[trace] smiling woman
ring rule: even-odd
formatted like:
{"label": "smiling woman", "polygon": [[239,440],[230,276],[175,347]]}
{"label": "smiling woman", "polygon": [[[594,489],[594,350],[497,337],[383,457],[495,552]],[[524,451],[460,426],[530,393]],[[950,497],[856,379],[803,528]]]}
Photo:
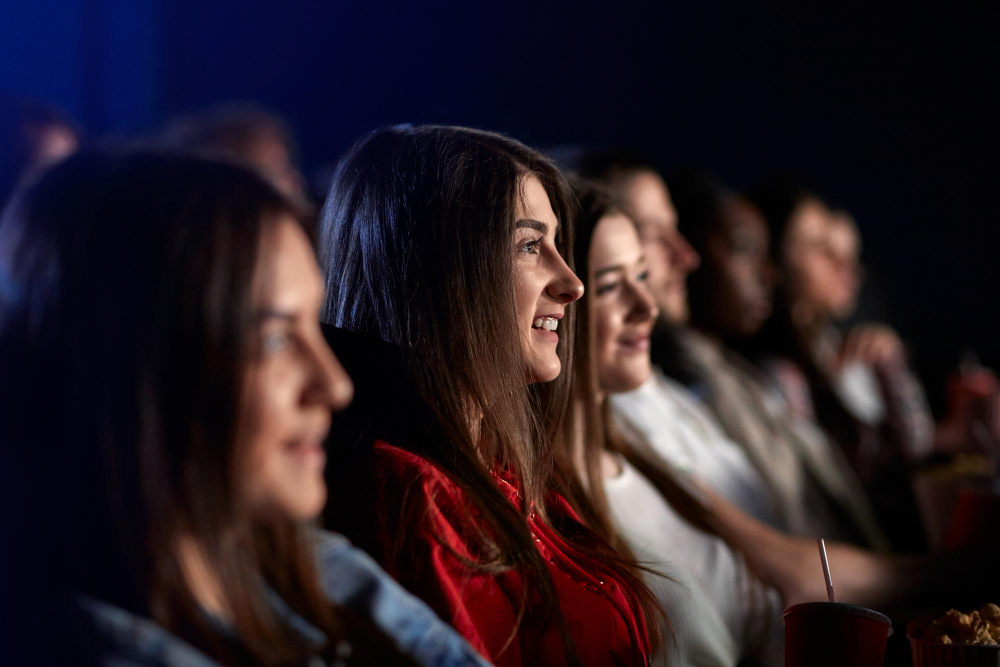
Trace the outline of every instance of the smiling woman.
{"label": "smiling woman", "polygon": [[[574,328],[571,304],[583,294],[583,286],[566,262],[572,244],[571,201],[564,178],[544,156],[504,136],[462,128],[429,126],[387,128],[362,140],[340,163],[322,218],[322,243],[329,298],[324,317],[334,326],[381,340],[377,354],[350,355],[362,370],[378,365],[377,380],[360,392],[349,413],[369,404],[358,433],[342,435],[368,462],[347,461],[330,467],[348,482],[330,485],[345,495],[330,506],[342,509],[330,518],[354,540],[370,546],[384,566],[456,627],[484,656],[499,665],[644,664],[649,648],[644,620],[655,605],[631,563],[612,550],[606,540],[584,525],[563,495],[576,478],[553,462],[552,443],[565,419]],[[411,387],[410,405],[398,398],[401,386]],[[386,370],[386,357],[399,359],[398,369]]]}
{"label": "smiling woman", "polygon": [[631,550],[646,567],[645,578],[671,621],[661,629],[666,640],[651,662],[657,665],[703,665],[725,667],[749,660],[768,665],[780,664],[782,644],[780,597],[750,574],[741,556],[711,531],[712,518],[650,443],[641,441],[629,430],[627,439],[614,428],[609,413],[609,398],[645,385],[652,373],[648,340],[657,312],[647,267],[646,251],[635,223],[601,190],[585,183],[580,190],[584,210],[577,224],[577,266],[588,275],[587,296],[581,301],[580,334],[575,367],[579,413],[589,418],[587,428],[579,430],[571,452],[596,512],[591,523],[612,525],[622,537],[622,548]]}
{"label": "smiling woman", "polygon": [[332,413],[351,400],[352,383],[324,340],[318,317],[324,290],[309,238],[310,219],[259,176],[235,165],[179,155],[139,152],[82,154],[69,158],[19,194],[0,222],[0,426],[2,487],[16,509],[3,550],[13,546],[13,590],[4,589],[0,602],[17,605],[5,618],[3,650],[28,664],[414,664],[401,650],[435,666],[481,664],[471,648],[343,539],[311,527],[326,501],[323,443]]}
{"label": "smiling woman", "polygon": [[518,251],[516,269],[515,302],[519,322],[530,322],[528,327],[520,326],[519,331],[528,333],[523,342],[525,363],[528,382],[550,382],[559,376],[561,364],[557,351],[559,322],[565,315],[566,306],[580,297],[584,287],[566,264],[556,242],[559,224],[548,195],[537,177],[525,174],[521,184],[522,196],[515,213],[516,219],[514,230]]}

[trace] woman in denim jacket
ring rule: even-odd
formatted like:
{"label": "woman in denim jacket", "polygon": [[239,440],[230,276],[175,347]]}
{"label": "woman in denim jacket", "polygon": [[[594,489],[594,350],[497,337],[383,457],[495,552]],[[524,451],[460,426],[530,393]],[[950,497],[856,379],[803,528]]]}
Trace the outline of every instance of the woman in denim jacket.
{"label": "woman in denim jacket", "polygon": [[52,169],[16,197],[0,222],[0,438],[3,442],[4,493],[11,493],[10,581],[2,592],[11,605],[5,645],[25,662],[45,664],[237,664],[287,665],[386,664],[464,665],[484,663],[456,634],[343,539],[311,528],[326,501],[324,441],[333,411],[345,407],[352,395],[352,383],[324,341],[317,317],[324,296],[307,217],[257,175],[236,166],[192,157],[136,152],[76,155]]}

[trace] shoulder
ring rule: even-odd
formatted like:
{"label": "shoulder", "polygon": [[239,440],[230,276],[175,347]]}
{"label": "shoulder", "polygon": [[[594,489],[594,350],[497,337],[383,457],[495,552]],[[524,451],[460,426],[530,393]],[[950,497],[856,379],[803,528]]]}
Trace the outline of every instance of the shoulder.
{"label": "shoulder", "polygon": [[406,504],[424,506],[430,505],[445,511],[466,506],[464,493],[456,481],[436,463],[420,455],[382,441],[377,441],[373,448],[376,486],[380,494],[375,500],[382,504]]}
{"label": "shoulder", "polygon": [[468,494],[448,473],[435,463],[417,454],[378,440],[373,447],[375,467],[375,498],[384,545],[411,546],[421,543],[448,545],[448,549],[463,558],[474,558],[474,544],[481,542],[482,530],[480,515]]}
{"label": "shoulder", "polygon": [[428,605],[410,593],[378,566],[370,556],[354,546],[343,536],[321,530],[316,533],[316,546],[321,580],[324,592],[331,601],[370,619],[404,651],[423,665],[482,665],[486,664],[465,640],[435,614]]}
{"label": "shoulder", "polygon": [[181,665],[190,665],[194,667],[210,667],[218,664],[203,653],[150,619],[142,617],[109,603],[82,595],[74,604],[75,621],[71,641],[75,657],[88,664],[122,667]]}

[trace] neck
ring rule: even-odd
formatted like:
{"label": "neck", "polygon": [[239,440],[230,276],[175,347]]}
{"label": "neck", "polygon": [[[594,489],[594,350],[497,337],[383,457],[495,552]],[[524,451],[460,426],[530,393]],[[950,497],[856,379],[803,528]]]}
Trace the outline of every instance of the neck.
{"label": "neck", "polygon": [[184,534],[177,539],[176,547],[182,571],[187,585],[193,596],[200,606],[208,612],[222,619],[227,619],[231,617],[217,573],[213,571],[207,559],[201,546],[194,537],[189,534]]}
{"label": "neck", "polygon": [[811,345],[823,329],[828,324],[828,319],[820,309],[807,303],[800,301],[792,306],[790,313],[791,320],[793,325],[805,343]]}

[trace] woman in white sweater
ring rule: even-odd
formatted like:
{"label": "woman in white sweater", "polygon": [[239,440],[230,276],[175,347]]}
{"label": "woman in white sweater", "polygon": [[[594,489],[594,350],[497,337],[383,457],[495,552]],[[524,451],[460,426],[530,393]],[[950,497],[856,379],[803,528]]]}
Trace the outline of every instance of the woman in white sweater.
{"label": "woman in white sweater", "polygon": [[693,489],[662,460],[655,462],[613,433],[606,417],[608,395],[634,389],[650,378],[649,335],[658,310],[645,284],[647,276],[643,251],[634,222],[594,189],[583,192],[584,211],[577,226],[576,268],[586,285],[576,358],[579,406],[577,411],[575,465],[600,515],[589,520],[609,523],[621,537],[623,547],[649,568],[647,581],[670,620],[660,627],[665,639],[654,664],[708,667],[732,667],[738,664],[781,665],[783,644],[781,595],[750,572],[742,555],[717,536]]}

